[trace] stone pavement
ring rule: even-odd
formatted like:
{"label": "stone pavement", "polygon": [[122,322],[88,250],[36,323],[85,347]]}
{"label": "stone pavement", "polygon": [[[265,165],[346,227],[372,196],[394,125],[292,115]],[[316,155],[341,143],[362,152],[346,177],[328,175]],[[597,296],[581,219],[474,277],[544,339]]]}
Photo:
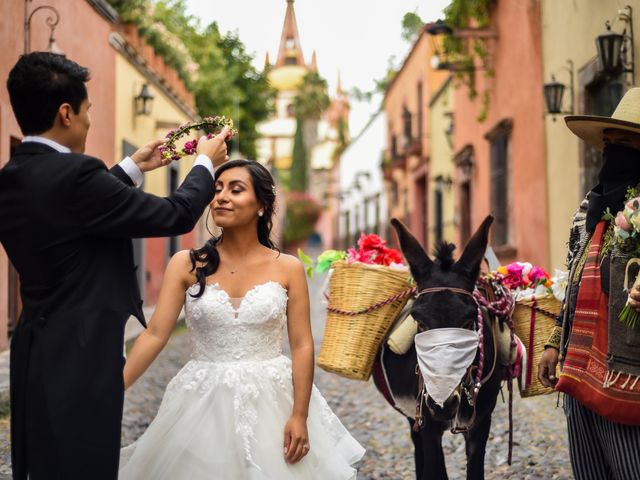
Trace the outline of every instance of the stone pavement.
{"label": "stone pavement", "polygon": [[[358,480],[414,480],[413,452],[408,425],[402,416],[386,404],[371,382],[350,381],[316,368],[315,383],[346,426],[368,451],[359,466]],[[565,422],[561,409],[556,407],[556,395],[522,399],[516,394],[514,399],[515,433],[514,459],[512,467],[506,464],[508,419],[506,405],[500,401],[494,413],[492,432],[487,446],[486,479],[572,479],[568,458]],[[166,384],[189,359],[190,337],[183,327],[178,329],[165,349],[147,372],[126,394],[123,422],[122,444],[127,445],[141,435],[157,412]],[[465,460],[463,436],[446,433],[443,440],[450,479],[463,479]],[[323,279],[319,277],[310,282],[312,297],[312,324],[317,351],[319,350],[324,324],[324,303],[320,300]],[[0,423],[0,479],[10,471],[9,460],[8,424],[6,420]]]}

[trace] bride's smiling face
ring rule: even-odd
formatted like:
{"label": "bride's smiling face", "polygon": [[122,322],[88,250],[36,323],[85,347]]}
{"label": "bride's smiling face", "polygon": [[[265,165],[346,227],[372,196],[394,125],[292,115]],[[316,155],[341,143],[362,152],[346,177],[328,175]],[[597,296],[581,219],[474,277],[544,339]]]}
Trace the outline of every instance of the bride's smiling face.
{"label": "bride's smiling face", "polygon": [[211,210],[214,222],[218,226],[224,228],[234,227],[247,225],[258,221],[258,213],[262,208],[256,197],[251,175],[247,168],[237,167],[228,169],[220,175],[215,184],[215,195],[211,205]]}

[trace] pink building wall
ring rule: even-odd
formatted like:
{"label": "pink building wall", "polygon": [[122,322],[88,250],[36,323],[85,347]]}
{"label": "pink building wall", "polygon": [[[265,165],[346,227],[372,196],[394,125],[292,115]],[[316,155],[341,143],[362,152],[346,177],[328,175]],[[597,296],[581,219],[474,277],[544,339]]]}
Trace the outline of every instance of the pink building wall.
{"label": "pink building wall", "polygon": [[[27,2],[29,14],[36,8],[45,4],[55,7],[61,16],[55,31],[55,40],[67,57],[91,69],[92,79],[89,83],[89,94],[93,104],[91,113],[92,125],[87,141],[87,153],[101,158],[109,165],[114,164],[115,106],[112,95],[115,90],[115,52],[109,44],[108,37],[112,24],[86,1],[52,0],[35,0]],[[13,115],[6,88],[6,80],[10,70],[24,51],[24,0],[3,0],[0,4],[0,117],[0,168],[9,161],[12,142],[18,142],[23,137]],[[9,300],[9,263],[4,251],[0,246],[0,351],[8,347],[7,333]],[[31,22],[31,51],[47,50],[50,30],[46,23],[49,12],[42,10],[34,15]]]}
{"label": "pink building wall", "polygon": [[[474,163],[472,174],[471,226],[473,231],[490,211],[490,144],[485,136],[503,120],[512,120],[509,162],[510,169],[509,212],[510,238],[507,245],[497,248],[496,252],[503,263],[515,260],[528,261],[548,268],[549,258],[548,243],[546,239],[548,229],[544,137],[544,109],[541,46],[541,15],[539,2],[515,2],[499,0],[492,14],[491,28],[497,33],[497,38],[488,40],[491,64],[495,73],[493,78],[486,78],[481,70],[476,72],[478,96],[473,100],[469,99],[467,86],[461,86],[455,90],[455,111],[454,152],[459,153],[469,146],[473,147]],[[481,109],[481,98],[486,86],[490,89],[490,101],[487,119],[483,122],[476,121]]]}

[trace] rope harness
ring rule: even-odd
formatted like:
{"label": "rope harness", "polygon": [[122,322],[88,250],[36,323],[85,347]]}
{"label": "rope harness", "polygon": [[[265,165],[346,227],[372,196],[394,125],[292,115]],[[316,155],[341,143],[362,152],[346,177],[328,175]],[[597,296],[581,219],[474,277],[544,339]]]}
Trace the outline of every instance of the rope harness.
{"label": "rope harness", "polygon": [[[508,322],[511,332],[510,357],[516,344],[514,337],[511,315],[514,305],[513,297],[501,286],[493,286],[484,289],[487,296],[482,294],[477,286],[472,292],[464,289],[453,287],[435,287],[423,289],[417,293],[416,298],[429,294],[443,292],[449,292],[467,296],[472,298],[477,305],[476,328],[479,336],[478,353],[478,364],[469,366],[459,386],[456,391],[464,393],[468,404],[472,407],[472,415],[470,421],[464,427],[459,424],[458,411],[451,432],[455,434],[468,432],[474,425],[476,417],[476,406],[479,393],[483,385],[491,378],[494,373],[497,361],[497,334],[495,330],[497,322],[491,322],[491,316]],[[425,387],[423,377],[417,364],[415,370],[418,380],[418,394],[416,400],[416,409],[414,431],[419,431],[424,425],[423,405],[428,394]],[[485,311],[488,318],[487,325],[492,329],[493,345],[493,360],[491,368],[487,374],[483,377],[485,361],[484,340],[484,333]],[[509,444],[508,463],[511,464],[513,440],[512,398],[512,377],[511,372],[508,377],[509,405]],[[494,297],[489,300],[486,296]]]}

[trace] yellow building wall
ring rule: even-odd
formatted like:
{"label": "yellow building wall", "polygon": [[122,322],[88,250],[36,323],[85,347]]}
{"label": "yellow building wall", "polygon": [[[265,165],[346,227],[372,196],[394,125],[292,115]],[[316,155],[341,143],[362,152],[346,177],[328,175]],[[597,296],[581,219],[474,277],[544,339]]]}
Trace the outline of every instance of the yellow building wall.
{"label": "yellow building wall", "polygon": [[[450,113],[454,112],[454,98],[453,94],[454,82],[450,80],[431,104],[429,112],[430,116],[430,144],[431,150],[430,155],[428,203],[429,209],[428,217],[429,221],[428,248],[430,252],[435,244],[435,178],[441,176],[446,179],[454,179],[455,173],[452,148],[447,133],[451,123]],[[443,201],[442,205],[443,215],[443,240],[450,242],[456,242],[456,229],[454,189],[452,184],[443,186]]]}
{"label": "yellow building wall", "polygon": [[[604,21],[613,19],[618,9],[628,4],[633,8],[633,28],[636,33],[635,46],[635,58],[636,72],[640,65],[640,50],[638,42],[640,31],[640,0],[619,1],[609,0],[586,0],[572,1],[542,0],[542,17],[543,77],[545,82],[550,82],[552,72],[556,74],[556,79],[567,86],[569,82],[568,73],[561,69],[569,58],[574,62],[574,114],[581,114],[578,79],[580,70],[596,57],[595,38],[606,31]],[[548,114],[545,118],[547,172],[550,267],[555,268],[563,268],[566,260],[566,246],[570,221],[580,201],[580,175],[579,154],[580,140],[569,131],[560,114],[555,121]],[[617,21],[613,26],[614,30],[620,32],[621,23]],[[569,105],[568,98],[565,98],[565,110]],[[565,97],[569,97],[569,91],[565,90]],[[637,73],[633,83],[637,85]]]}
{"label": "yellow building wall", "polygon": [[[115,150],[118,161],[123,158],[123,139],[138,148],[154,139],[163,138],[170,128],[170,124],[176,126],[192,120],[189,116],[175,105],[172,100],[152,83],[122,55],[118,54],[116,61],[116,125]],[[146,173],[144,190],[159,196],[166,196],[168,192],[168,176],[166,167]],[[149,83],[149,89],[154,98],[150,116],[140,115],[135,114],[134,97],[138,95],[144,83]],[[183,180],[192,167],[195,160],[194,156],[185,157],[179,161],[179,169],[180,179]]]}

